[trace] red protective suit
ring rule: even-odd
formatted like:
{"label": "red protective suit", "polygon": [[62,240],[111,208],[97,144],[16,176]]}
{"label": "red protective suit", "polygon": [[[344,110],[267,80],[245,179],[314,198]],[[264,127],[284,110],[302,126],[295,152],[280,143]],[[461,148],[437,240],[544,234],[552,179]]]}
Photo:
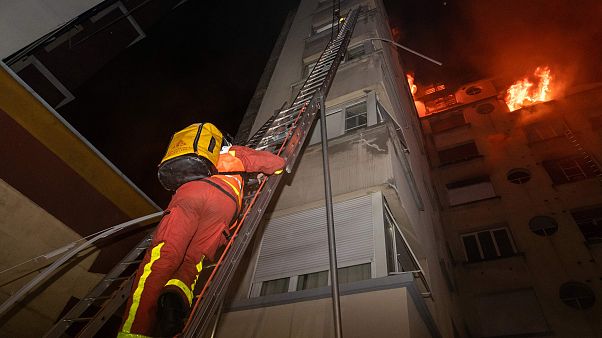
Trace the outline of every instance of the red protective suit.
{"label": "red protective suit", "polygon": [[[175,290],[191,304],[196,281],[201,270],[204,256],[213,261],[219,248],[226,243],[226,235],[229,235],[229,225],[240,209],[243,180],[239,175],[224,175],[220,174],[196,181],[186,183],[177,189],[168,206],[155,234],[151,245],[138,269],[132,288],[132,292],[127,304],[124,320],[119,337],[137,337],[152,336],[157,318],[157,299],[166,287]],[[219,172],[259,172],[270,175],[282,169],[285,164],[283,159],[268,152],[255,150],[240,146],[233,146],[225,153],[221,154],[217,166]]]}

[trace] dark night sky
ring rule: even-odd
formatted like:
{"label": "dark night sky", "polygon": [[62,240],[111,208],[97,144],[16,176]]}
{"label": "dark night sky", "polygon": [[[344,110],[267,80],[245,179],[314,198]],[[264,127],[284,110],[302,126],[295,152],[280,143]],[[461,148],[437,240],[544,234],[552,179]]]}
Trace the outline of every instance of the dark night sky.
{"label": "dark night sky", "polygon": [[[75,93],[77,99],[60,110],[61,114],[140,187],[162,207],[168,202],[169,194],[161,188],[156,178],[156,165],[161,158],[172,133],[194,122],[209,121],[234,135],[288,12],[297,6],[298,0],[272,0],[257,2],[210,2],[193,0],[186,3],[169,14],[147,33],[147,38],[129,48],[107,65]],[[602,14],[602,2],[595,0],[580,1],[579,5],[565,1],[534,0],[524,1],[417,1],[385,0],[391,25],[399,29],[399,42],[445,63],[442,68],[405,53],[401,55],[406,69],[415,72],[418,85],[440,81],[455,84],[490,76],[519,77],[545,62],[559,71],[565,80],[571,82],[602,81],[602,70],[598,63],[602,58],[602,26],[598,21]]]}

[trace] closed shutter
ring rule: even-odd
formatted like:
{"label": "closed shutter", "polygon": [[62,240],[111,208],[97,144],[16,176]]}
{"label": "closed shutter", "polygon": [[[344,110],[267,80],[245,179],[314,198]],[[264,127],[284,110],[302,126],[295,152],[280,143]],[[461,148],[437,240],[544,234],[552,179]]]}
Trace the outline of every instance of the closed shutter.
{"label": "closed shutter", "polygon": [[[269,220],[266,226],[258,259],[254,280],[256,282],[272,279],[276,277],[292,276],[314,271],[323,270],[329,266],[327,231],[325,207],[306,210],[293,214]],[[334,204],[333,208],[337,249],[337,257],[339,266],[359,263],[359,261],[370,262],[373,257],[373,226],[372,203],[371,195],[357,198]]]}

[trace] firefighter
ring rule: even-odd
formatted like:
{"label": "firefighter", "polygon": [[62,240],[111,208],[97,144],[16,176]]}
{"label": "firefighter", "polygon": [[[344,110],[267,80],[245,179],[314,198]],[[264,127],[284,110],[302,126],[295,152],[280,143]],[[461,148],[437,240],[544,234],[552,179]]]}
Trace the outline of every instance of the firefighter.
{"label": "firefighter", "polygon": [[[225,140],[222,148],[222,134],[210,123],[191,125],[197,131],[195,137],[174,135],[159,171],[160,182],[167,188],[175,192],[153,237],[152,243],[138,269],[127,305],[123,323],[118,337],[133,337],[172,336],[180,332],[191,306],[196,282],[205,260],[215,261],[217,249],[226,244],[226,237],[230,235],[229,228],[240,212],[243,192],[243,178],[236,173],[247,172],[260,173],[268,175],[281,173],[286,163],[283,159],[271,153],[229,144]],[[192,140],[200,143],[193,147],[194,153],[182,148]],[[199,156],[199,149],[210,149],[208,156]],[[210,160],[191,169],[199,158]],[[170,151],[179,147],[176,156],[170,156]],[[174,161],[183,161],[184,165],[173,165]],[[211,162],[216,166],[205,165]],[[173,180],[174,172],[177,179]]]}

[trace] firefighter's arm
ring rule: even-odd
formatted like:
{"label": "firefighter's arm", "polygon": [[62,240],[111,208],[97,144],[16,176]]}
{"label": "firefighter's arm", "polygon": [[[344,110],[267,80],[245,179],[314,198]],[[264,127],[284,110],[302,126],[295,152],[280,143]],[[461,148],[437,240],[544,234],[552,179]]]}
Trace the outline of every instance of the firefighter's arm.
{"label": "firefighter's arm", "polygon": [[235,153],[234,156],[238,158],[242,161],[246,172],[259,172],[268,175],[277,174],[281,174],[286,164],[284,159],[267,151],[260,151],[241,146],[233,146],[229,149]]}

